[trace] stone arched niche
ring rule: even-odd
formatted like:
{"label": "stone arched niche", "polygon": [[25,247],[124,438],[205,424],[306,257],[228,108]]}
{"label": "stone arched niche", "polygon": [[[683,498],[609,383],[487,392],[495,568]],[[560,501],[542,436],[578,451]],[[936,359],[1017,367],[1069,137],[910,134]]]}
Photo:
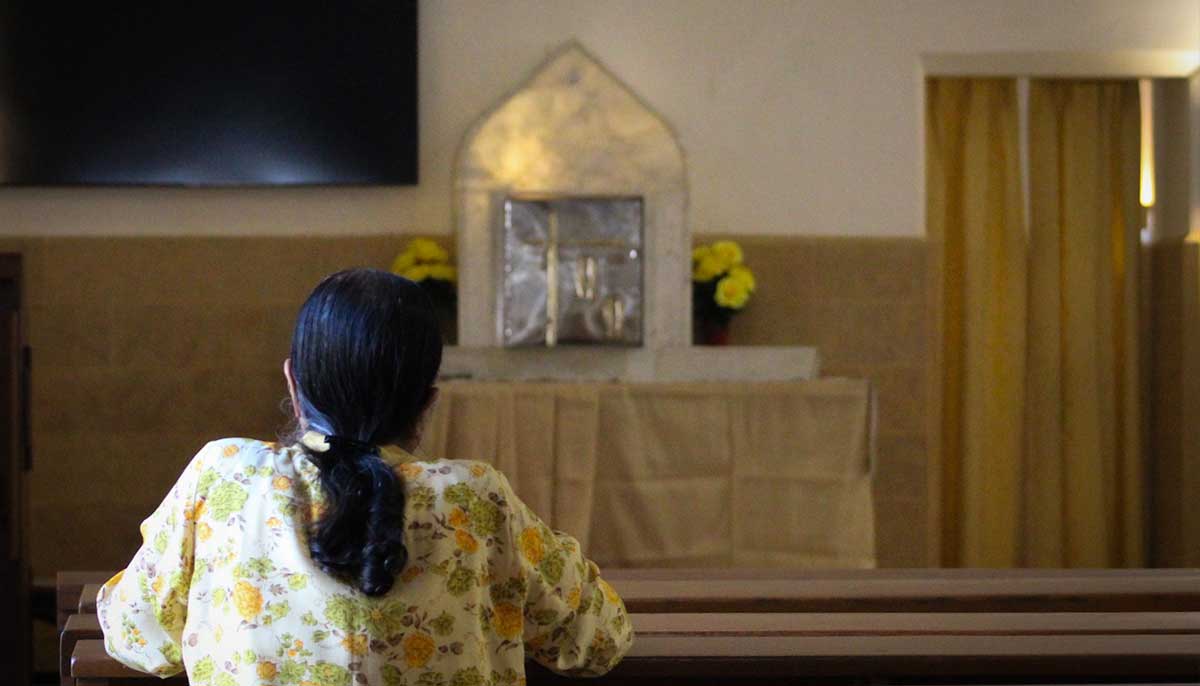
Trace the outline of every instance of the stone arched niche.
{"label": "stone arched niche", "polygon": [[686,222],[686,178],[683,152],[669,126],[627,87],[576,43],[569,43],[551,56],[532,76],[471,127],[459,152],[454,189],[459,271],[459,342],[468,349],[500,346],[504,335],[498,317],[503,278],[502,211],[506,198],[528,196],[567,198],[609,196],[642,198],[643,279],[642,350],[612,351],[603,354],[636,356],[657,350],[691,345],[690,260],[691,237]]}

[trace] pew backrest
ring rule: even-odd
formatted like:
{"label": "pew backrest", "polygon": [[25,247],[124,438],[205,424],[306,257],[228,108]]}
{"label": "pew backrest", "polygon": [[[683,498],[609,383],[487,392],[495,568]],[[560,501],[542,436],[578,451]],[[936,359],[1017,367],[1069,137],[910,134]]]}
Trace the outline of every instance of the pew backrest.
{"label": "pew backrest", "polygon": [[80,602],[84,586],[91,584],[102,584],[113,576],[116,572],[94,571],[61,571],[56,574],[55,587],[56,618],[58,631],[62,630],[69,616],[78,612]]}
{"label": "pew backrest", "polygon": [[101,640],[103,636],[98,619],[94,614],[75,614],[67,618],[59,639],[59,658],[60,680],[61,686],[70,686],[73,682],[71,674],[71,659],[74,654],[76,645],[81,641],[90,640]]}
{"label": "pew backrest", "polygon": [[[753,678],[808,676],[860,677],[945,675],[971,677],[1059,675],[1153,677],[1200,676],[1200,570],[833,570],[608,570],[606,574],[630,610],[638,636],[633,653],[606,684],[645,680],[668,674],[684,678],[719,675]],[[126,669],[104,654],[94,599],[108,572],[60,573],[58,607],[65,616],[60,637],[62,684],[149,684],[148,677]]]}
{"label": "pew backrest", "polygon": [[[588,682],[597,686],[645,682],[666,677],[678,682],[719,678],[770,680],[815,677],[863,680],[882,679],[958,678],[991,683],[1017,683],[1040,679],[1173,679],[1190,683],[1200,679],[1200,615],[1193,613],[763,613],[633,615],[637,638],[629,656],[606,678]],[[79,686],[99,683],[152,685],[158,678],[133,672],[105,655],[100,640],[79,640],[75,645],[70,669]],[[529,664],[529,686],[553,682],[548,672]]]}
{"label": "pew backrest", "polygon": [[707,612],[1049,612],[1200,611],[1200,570],[958,570],[841,570],[822,572],[786,570],[613,570],[606,574],[631,613]]}
{"label": "pew backrest", "polygon": [[[612,569],[604,573],[633,613],[699,612],[1007,612],[1200,611],[1200,569],[1077,570],[993,570],[989,569],[851,570],[812,571],[733,569]],[[95,597],[100,585],[113,575],[109,572],[62,572],[58,579],[59,630],[70,613],[95,611]]]}
{"label": "pew backrest", "polygon": [[82,589],[78,604],[78,612],[81,614],[95,614],[97,597],[102,584],[85,584]]}

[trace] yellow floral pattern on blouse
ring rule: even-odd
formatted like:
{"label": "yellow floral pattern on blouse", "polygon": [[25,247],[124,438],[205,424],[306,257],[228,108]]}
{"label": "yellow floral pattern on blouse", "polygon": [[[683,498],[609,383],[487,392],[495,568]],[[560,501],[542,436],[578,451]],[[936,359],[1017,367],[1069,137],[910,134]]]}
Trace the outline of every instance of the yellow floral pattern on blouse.
{"label": "yellow floral pattern on blouse", "polygon": [[608,671],[628,650],[634,633],[623,603],[571,536],[551,530],[517,498],[504,476],[484,463],[444,460],[425,462],[389,447],[382,455],[400,473],[406,491],[405,528],[409,560],[390,593],[373,599],[318,569],[310,559],[304,531],[323,506],[316,467],[302,450],[248,439],[226,439],[210,443],[195,457],[161,505],[141,526],[144,542],[127,569],[103,585],[96,603],[108,653],[131,668],[164,676],[186,671],[192,685],[369,686],[507,686],[523,683],[526,657],[564,674],[597,675]]}

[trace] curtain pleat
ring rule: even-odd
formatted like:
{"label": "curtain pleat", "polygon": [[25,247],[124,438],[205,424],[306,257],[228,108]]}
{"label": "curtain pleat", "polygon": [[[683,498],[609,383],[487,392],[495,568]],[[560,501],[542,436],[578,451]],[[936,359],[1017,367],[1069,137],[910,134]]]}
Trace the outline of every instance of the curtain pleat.
{"label": "curtain pleat", "polygon": [[1029,320],[1030,336],[1026,500],[1024,564],[1032,566],[1136,566],[1144,563],[1138,303],[1138,178],[1139,107],[1137,82],[1034,81],[1030,89],[1030,127],[1031,249]]}
{"label": "curtain pleat", "polygon": [[927,214],[931,241],[941,251],[939,336],[942,358],[936,362],[942,373],[938,405],[942,422],[939,449],[942,533],[940,554],[943,564],[997,566],[1010,565],[1018,549],[1022,411],[1024,390],[1026,249],[1020,171],[1016,83],[1008,79],[937,79],[927,82]]}

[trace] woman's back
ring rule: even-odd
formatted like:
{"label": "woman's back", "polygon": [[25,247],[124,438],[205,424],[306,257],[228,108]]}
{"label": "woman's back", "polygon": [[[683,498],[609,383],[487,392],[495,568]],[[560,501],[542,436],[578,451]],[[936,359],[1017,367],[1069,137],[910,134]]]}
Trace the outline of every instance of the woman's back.
{"label": "woman's back", "polygon": [[97,605],[109,653],[134,668],[164,674],[178,673],[185,662],[191,683],[230,686],[237,684],[393,684],[464,686],[522,683],[527,655],[559,672],[590,674],[606,672],[628,650],[633,632],[622,603],[569,536],[551,531],[519,501],[502,475],[481,462],[420,460],[395,448],[383,448],[379,455],[401,478],[405,499],[403,522],[407,561],[389,592],[371,597],[321,570],[310,555],[309,530],[322,517],[325,500],[316,466],[306,450],[245,439],[224,439],[204,447],[160,507],[143,525],[144,544],[127,570],[104,586]]}

